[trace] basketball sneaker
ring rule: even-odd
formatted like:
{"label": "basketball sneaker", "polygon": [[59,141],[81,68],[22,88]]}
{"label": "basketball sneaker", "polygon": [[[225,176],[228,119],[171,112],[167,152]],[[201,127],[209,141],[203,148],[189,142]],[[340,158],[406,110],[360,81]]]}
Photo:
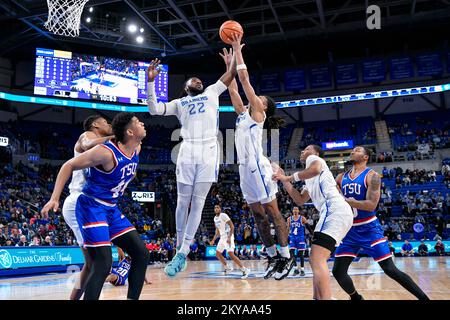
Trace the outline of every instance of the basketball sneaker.
{"label": "basketball sneaker", "polygon": [[178,252],[175,256],[172,260],[172,261],[168,263],[168,265],[164,268],[164,272],[170,277],[174,277],[177,273],[185,270],[187,265],[186,260],[186,255],[182,253]]}
{"label": "basketball sneaker", "polygon": [[305,274],[304,270],[301,270],[300,272],[300,276],[303,276],[301,277],[305,276]]}
{"label": "basketball sneaker", "polygon": [[250,270],[249,269],[244,267],[242,270],[242,274],[241,279],[243,280],[247,279],[250,273]]}
{"label": "basketball sneaker", "polygon": [[[187,266],[187,262],[185,262],[182,268],[181,272],[184,272],[186,270]],[[177,254],[181,249],[181,246],[177,246],[176,249]]]}
{"label": "basketball sneaker", "polygon": [[278,262],[278,258],[276,257],[272,257],[268,256],[266,269],[264,275],[264,279],[269,279],[276,271],[277,264]]}
{"label": "basketball sneaker", "polygon": [[281,257],[279,260],[274,277],[277,280],[281,280],[288,276],[288,275],[293,267],[295,262],[293,257],[287,258]]}
{"label": "basketball sneaker", "polygon": [[297,269],[295,269],[293,275],[296,276],[300,274],[300,271]]}
{"label": "basketball sneaker", "polygon": [[228,265],[227,266],[225,269],[225,274],[229,274],[230,273],[234,270],[232,266]]}

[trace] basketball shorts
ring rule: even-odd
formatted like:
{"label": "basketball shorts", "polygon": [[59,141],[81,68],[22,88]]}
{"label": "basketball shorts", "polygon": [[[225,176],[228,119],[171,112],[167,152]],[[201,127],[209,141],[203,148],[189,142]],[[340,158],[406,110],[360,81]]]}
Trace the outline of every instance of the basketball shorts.
{"label": "basketball shorts", "polygon": [[245,165],[241,164],[239,165],[240,185],[244,198],[248,204],[256,203],[258,202],[262,204],[268,203],[275,199],[278,191],[278,184],[272,180],[273,170],[269,160],[267,158],[263,158],[259,161],[247,162]]}
{"label": "basketball shorts", "polygon": [[182,142],[179,151],[176,167],[176,175],[177,181],[189,185],[194,185],[195,183],[206,182],[210,183],[217,182],[219,169],[220,151],[219,145],[217,141],[206,143],[200,143]]}
{"label": "basketball shorts", "polygon": [[353,222],[353,212],[349,204],[345,200],[340,198],[328,200],[322,207],[320,211],[320,217],[315,229],[314,232],[320,232],[325,234],[333,238],[336,242],[336,246],[339,246],[342,240],[348,232],[352,226]]}
{"label": "basketball shorts", "polygon": [[231,242],[229,245],[227,241],[228,237],[226,236],[221,236],[219,242],[215,251],[222,252],[225,250],[228,252],[234,252],[235,249],[234,236],[233,234],[231,237]]}
{"label": "basketball shorts", "polygon": [[81,230],[81,234],[84,240],[84,247],[90,247],[111,246],[111,241],[120,236],[135,229],[133,225],[129,221],[120,211],[117,207],[117,205],[111,205],[104,202],[100,203],[98,199],[94,199],[83,194],[80,194],[76,204],[76,217]]}
{"label": "basketball shorts", "polygon": [[289,248],[292,249],[302,250],[302,251],[306,250],[306,243],[304,238],[296,236],[290,236],[289,239],[290,240],[289,244]]}
{"label": "basketball shorts", "polygon": [[77,242],[79,246],[83,246],[84,241],[81,232],[76,216],[76,206],[78,198],[81,193],[79,192],[73,192],[65,199],[62,210],[63,216],[66,223],[71,229],[75,236]]}
{"label": "basketball shorts", "polygon": [[391,257],[392,255],[389,248],[387,240],[379,223],[378,220],[372,222],[364,225],[353,226],[344,238],[340,246],[336,250],[335,257],[342,257],[346,256],[356,258],[359,252],[366,254],[372,257],[375,262],[380,262]]}

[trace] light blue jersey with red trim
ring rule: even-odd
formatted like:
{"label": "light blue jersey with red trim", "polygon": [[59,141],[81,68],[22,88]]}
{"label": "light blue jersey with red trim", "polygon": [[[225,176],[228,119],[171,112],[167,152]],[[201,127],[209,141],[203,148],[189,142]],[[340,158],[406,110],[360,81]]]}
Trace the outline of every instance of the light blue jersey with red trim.
{"label": "light blue jersey with red trim", "polygon": [[113,155],[116,167],[108,173],[101,168],[93,167],[86,170],[85,175],[86,181],[82,191],[86,195],[113,204],[117,203],[118,198],[122,196],[126,188],[134,177],[139,161],[139,157],[136,150],[130,159],[120,149],[114,141],[106,141],[105,143],[100,145],[100,146],[109,150]]}
{"label": "light blue jersey with red trim", "polygon": [[[341,188],[343,195],[347,198],[353,198],[356,200],[361,201],[366,200],[366,198],[368,187],[366,179],[367,179],[368,173],[373,170],[368,167],[357,176],[353,178],[351,176],[351,170],[345,173],[342,178],[341,184]],[[353,226],[355,226],[369,223],[376,220],[376,211],[367,211],[353,208],[354,215]]]}
{"label": "light blue jersey with red trim", "polygon": [[112,269],[111,273],[116,275],[118,276],[117,280],[112,284],[116,286],[121,286],[125,285],[126,282],[128,277],[129,271],[131,267],[131,261],[126,258],[119,263],[119,264],[117,268]]}

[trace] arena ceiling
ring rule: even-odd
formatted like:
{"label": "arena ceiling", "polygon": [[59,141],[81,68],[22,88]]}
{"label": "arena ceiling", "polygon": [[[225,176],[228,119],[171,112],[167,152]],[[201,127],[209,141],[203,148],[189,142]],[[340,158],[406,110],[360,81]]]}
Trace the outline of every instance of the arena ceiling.
{"label": "arena ceiling", "polygon": [[[336,38],[342,35],[355,36],[359,32],[367,32],[366,23],[366,5],[376,4],[380,6],[382,11],[382,25],[385,30],[395,29],[400,31],[403,26],[435,25],[446,24],[443,32],[448,33],[448,24],[450,20],[450,0],[387,0],[379,1],[357,0],[243,0],[239,1],[219,0],[90,0],[86,5],[81,22],[80,36],[76,38],[57,36],[46,30],[43,26],[48,14],[47,3],[43,0],[0,0],[0,56],[16,56],[18,52],[44,44],[53,48],[72,50],[82,48],[79,52],[88,53],[94,49],[117,54],[126,54],[132,57],[134,53],[165,57],[182,57],[187,58],[199,55],[210,56],[224,46],[217,33],[222,22],[231,19],[241,22],[245,31],[245,42],[251,46],[265,45],[266,51],[276,50],[281,45],[288,43],[291,47],[300,42],[312,41],[316,38]],[[144,43],[138,44],[135,39],[126,29],[128,23],[133,23],[145,29],[144,35]],[[291,62],[296,64],[295,57],[290,55]],[[90,23],[85,22],[88,15],[92,19]],[[94,8],[93,12],[89,13],[90,6]]]}

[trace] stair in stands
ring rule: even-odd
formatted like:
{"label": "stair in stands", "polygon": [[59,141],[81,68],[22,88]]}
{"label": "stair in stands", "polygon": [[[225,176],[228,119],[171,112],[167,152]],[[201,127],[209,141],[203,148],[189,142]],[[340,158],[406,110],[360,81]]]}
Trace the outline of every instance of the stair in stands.
{"label": "stair in stands", "polygon": [[392,144],[387,126],[386,122],[383,120],[377,120],[379,121],[375,121],[375,125],[377,140],[377,151],[380,152],[392,151],[393,149]]}
{"label": "stair in stands", "polygon": [[288,159],[297,159],[299,155],[299,147],[301,140],[303,136],[304,128],[294,128],[289,145],[287,153],[285,158]]}

